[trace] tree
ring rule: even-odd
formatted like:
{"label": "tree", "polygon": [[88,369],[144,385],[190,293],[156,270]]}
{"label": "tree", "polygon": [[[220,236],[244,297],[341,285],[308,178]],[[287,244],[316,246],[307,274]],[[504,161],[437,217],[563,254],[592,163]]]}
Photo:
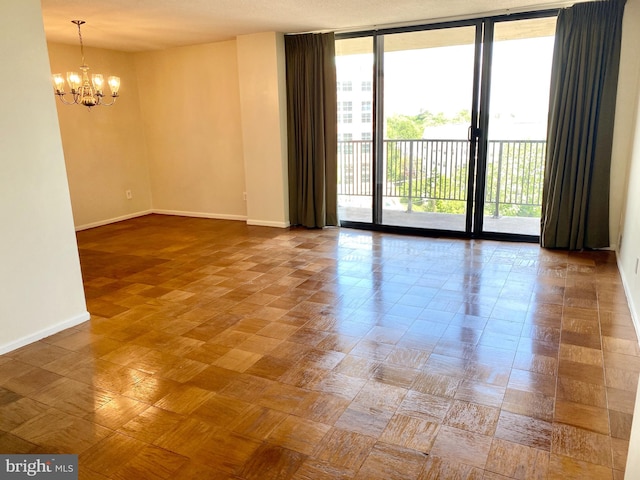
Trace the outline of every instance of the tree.
{"label": "tree", "polygon": [[386,133],[385,138],[395,140],[406,140],[421,139],[425,128],[432,126],[437,126],[451,124],[470,123],[471,116],[469,110],[462,110],[449,118],[442,112],[434,113],[427,111],[423,111],[415,115],[410,115],[396,114],[387,118]]}
{"label": "tree", "polygon": [[[411,200],[411,209],[415,211],[432,211],[444,213],[464,213],[466,206],[466,184],[464,180],[460,183],[460,179],[467,179],[466,165],[453,166],[446,171],[436,168],[427,173],[423,169],[421,157],[417,151],[410,150],[415,142],[409,140],[421,140],[425,127],[452,124],[470,123],[470,110],[462,110],[450,117],[441,112],[434,114],[426,110],[415,115],[403,115],[397,114],[387,118],[387,134],[385,138],[389,140],[402,140],[398,142],[386,142],[387,181],[393,183],[394,194],[400,197],[400,201],[406,205]],[[496,205],[500,216],[540,217],[540,196],[544,166],[544,142],[514,142],[502,142],[499,152],[495,152],[496,158],[488,162],[486,175],[487,187],[485,203],[485,214],[496,214]],[[457,188],[461,189],[454,195],[447,193],[447,198],[440,197],[441,192],[452,192]],[[447,154],[442,153],[441,161],[446,161]]]}
{"label": "tree", "polygon": [[402,140],[421,139],[424,130],[424,126],[421,120],[415,116],[411,116],[397,114],[387,119],[387,132],[386,139]]}

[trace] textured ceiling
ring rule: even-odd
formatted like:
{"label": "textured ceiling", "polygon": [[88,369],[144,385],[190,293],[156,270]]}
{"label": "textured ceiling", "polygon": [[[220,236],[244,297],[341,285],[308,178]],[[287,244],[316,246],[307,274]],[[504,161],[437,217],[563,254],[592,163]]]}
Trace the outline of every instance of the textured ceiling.
{"label": "textured ceiling", "polygon": [[357,30],[375,26],[429,22],[433,20],[476,17],[485,14],[502,14],[565,6],[576,2],[559,0],[41,0],[46,35],[50,42],[77,44],[77,28],[69,22],[74,19],[86,20],[87,24],[82,27],[84,45],[126,51],[144,51],[227,40],[239,35],[271,31],[294,33],[314,31],[342,31]]}

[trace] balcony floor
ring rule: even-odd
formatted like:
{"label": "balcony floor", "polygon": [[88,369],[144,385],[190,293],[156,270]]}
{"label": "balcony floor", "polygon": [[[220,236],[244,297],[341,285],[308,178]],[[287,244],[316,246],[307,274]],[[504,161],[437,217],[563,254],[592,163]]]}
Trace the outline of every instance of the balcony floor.
{"label": "balcony floor", "polygon": [[[465,225],[465,219],[463,215],[442,213],[408,212],[406,210],[384,209],[383,214],[383,225],[458,231],[464,231]],[[493,232],[540,236],[540,218],[534,217],[506,217],[495,218],[485,215],[483,228],[484,232]],[[348,206],[338,206],[339,220],[371,223],[371,208]]]}

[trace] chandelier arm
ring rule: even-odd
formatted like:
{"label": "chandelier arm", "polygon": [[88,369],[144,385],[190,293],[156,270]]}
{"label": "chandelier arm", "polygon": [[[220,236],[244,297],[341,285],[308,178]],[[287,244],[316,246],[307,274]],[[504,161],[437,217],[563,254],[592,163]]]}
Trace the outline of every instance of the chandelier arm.
{"label": "chandelier arm", "polygon": [[112,106],[116,101],[117,97],[112,96],[113,100],[109,103],[104,103],[102,100],[103,97],[100,97],[100,100],[98,104],[102,106]]}
{"label": "chandelier arm", "polygon": [[66,101],[64,97],[67,94],[65,93],[63,94],[56,94],[59,98],[62,103],[66,105],[73,105],[78,103],[76,95],[72,95],[73,101],[71,102]]}

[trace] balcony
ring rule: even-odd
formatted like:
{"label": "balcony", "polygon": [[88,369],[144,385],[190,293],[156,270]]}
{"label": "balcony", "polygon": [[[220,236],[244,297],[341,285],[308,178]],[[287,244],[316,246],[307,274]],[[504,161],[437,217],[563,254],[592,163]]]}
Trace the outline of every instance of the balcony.
{"label": "balcony", "polygon": [[[417,140],[384,140],[383,152],[382,192],[384,224],[460,231],[464,231],[468,180],[469,143],[465,140],[443,140],[421,139]],[[488,142],[483,231],[534,235],[539,235],[539,231],[546,141],[542,140],[493,140]],[[342,220],[371,222],[372,170],[372,141],[338,141],[338,182],[339,212]]]}

